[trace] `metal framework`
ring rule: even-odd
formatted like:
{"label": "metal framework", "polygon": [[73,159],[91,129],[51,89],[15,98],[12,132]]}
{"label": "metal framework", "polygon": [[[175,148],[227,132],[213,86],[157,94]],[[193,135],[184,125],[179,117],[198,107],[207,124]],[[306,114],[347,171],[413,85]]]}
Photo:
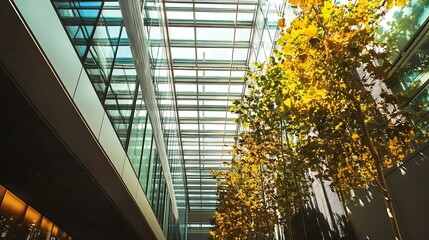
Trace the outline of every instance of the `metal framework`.
{"label": "metal framework", "polygon": [[[276,29],[277,13],[276,8],[261,8],[261,4],[265,6],[270,2],[262,3],[257,0],[208,1],[188,0],[169,0],[164,2],[166,17],[168,21],[169,40],[173,73],[176,92],[178,116],[185,168],[189,207],[189,211],[213,211],[217,205],[216,194],[216,183],[210,174],[210,169],[221,169],[226,167],[223,163],[231,160],[231,151],[237,131],[238,125],[234,122],[235,116],[229,111],[233,99],[241,99],[244,91],[244,84],[242,79],[251,62],[256,60],[260,49],[262,45],[255,45],[264,41],[269,41],[269,53]],[[155,39],[149,42],[150,47],[158,47],[163,43]],[[271,29],[264,36],[262,29]],[[146,19],[149,28],[152,22]],[[160,108],[164,107],[162,102]]]}

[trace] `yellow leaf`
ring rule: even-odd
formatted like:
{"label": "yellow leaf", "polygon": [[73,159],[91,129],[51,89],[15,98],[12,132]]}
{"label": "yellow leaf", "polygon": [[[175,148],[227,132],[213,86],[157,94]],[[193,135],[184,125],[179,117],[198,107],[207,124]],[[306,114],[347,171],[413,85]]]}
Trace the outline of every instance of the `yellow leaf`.
{"label": "yellow leaf", "polygon": [[305,26],[305,25],[302,21],[296,20],[295,19],[292,23],[293,27],[297,29],[304,28]]}
{"label": "yellow leaf", "polygon": [[[291,52],[292,49],[291,48],[290,44],[288,44],[282,47],[282,51],[286,54]],[[285,61],[284,66],[287,68],[291,67],[291,62],[287,61]]]}
{"label": "yellow leaf", "polygon": [[335,126],[335,130],[339,130],[340,128],[343,124],[343,122],[340,122],[339,124]]}
{"label": "yellow leaf", "polygon": [[283,88],[282,90],[282,94],[287,94],[288,90],[287,88]]}
{"label": "yellow leaf", "polygon": [[280,18],[277,23],[279,27],[280,28],[284,28],[285,26],[285,18]]}
{"label": "yellow leaf", "polygon": [[312,25],[310,25],[305,31],[305,33],[309,38],[314,37],[317,33],[318,28],[316,26]]}
{"label": "yellow leaf", "polygon": [[291,107],[291,100],[292,99],[288,98],[283,102],[287,107]]}
{"label": "yellow leaf", "polygon": [[297,6],[300,1],[301,0],[289,0],[289,3],[293,6]]}
{"label": "yellow leaf", "polygon": [[[291,68],[292,66],[292,62],[290,61],[286,61],[288,60],[284,61],[283,66],[286,68]],[[290,49],[287,48],[288,44],[284,49],[285,52]]]}
{"label": "yellow leaf", "polygon": [[342,44],[345,40],[341,34],[342,33],[336,32],[331,36],[327,38],[330,40],[331,40],[334,44],[338,46]]}
{"label": "yellow leaf", "polygon": [[404,5],[410,0],[396,0],[396,6],[402,7],[406,6]]}
{"label": "yellow leaf", "polygon": [[315,93],[317,96],[317,97],[322,98],[318,100],[321,100],[325,98],[327,94],[326,90],[321,89],[317,89],[315,92]]}
{"label": "yellow leaf", "polygon": [[390,9],[394,6],[394,0],[387,0],[387,8]]}
{"label": "yellow leaf", "polygon": [[316,7],[320,6],[324,3],[323,2],[322,0],[313,0],[312,3],[313,6]]}
{"label": "yellow leaf", "polygon": [[352,136],[352,139],[355,140],[359,139],[359,135],[356,133],[355,132]]}
{"label": "yellow leaf", "polygon": [[[282,36],[282,40],[285,42],[288,42],[289,38],[290,38],[290,34],[286,33],[285,32]],[[290,29],[289,27],[288,29]]]}
{"label": "yellow leaf", "polygon": [[321,8],[322,18],[326,20],[330,19],[332,15],[333,10],[332,6],[334,5],[329,1],[325,1],[324,4],[323,8]]}

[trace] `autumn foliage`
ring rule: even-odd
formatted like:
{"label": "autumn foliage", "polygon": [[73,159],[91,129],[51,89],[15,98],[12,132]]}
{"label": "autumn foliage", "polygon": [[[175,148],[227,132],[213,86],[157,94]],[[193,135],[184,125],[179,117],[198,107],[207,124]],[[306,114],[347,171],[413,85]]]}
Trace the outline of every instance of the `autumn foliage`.
{"label": "autumn foliage", "polygon": [[[241,123],[242,129],[233,151],[234,157],[230,164],[230,171],[213,171],[218,183],[219,206],[214,216],[214,228],[211,233],[212,239],[273,239],[274,228],[281,226],[286,229],[287,222],[297,213],[306,200],[311,179],[309,173],[318,178],[331,182],[332,189],[346,193],[353,189],[367,188],[371,183],[385,195],[387,208],[392,208],[383,175],[384,170],[399,165],[406,155],[413,151],[413,128],[406,115],[398,110],[394,96],[384,83],[387,78],[386,71],[390,66],[386,49],[374,36],[380,20],[392,5],[405,6],[405,1],[358,0],[339,5],[334,4],[330,1],[314,0],[290,0],[290,4],[299,6],[301,10],[289,26],[282,17],[278,23],[281,32],[273,55],[267,63],[256,63],[245,79],[248,86],[247,94],[243,100],[236,100],[231,110],[239,115],[237,122]],[[398,231],[394,230],[399,240]]]}

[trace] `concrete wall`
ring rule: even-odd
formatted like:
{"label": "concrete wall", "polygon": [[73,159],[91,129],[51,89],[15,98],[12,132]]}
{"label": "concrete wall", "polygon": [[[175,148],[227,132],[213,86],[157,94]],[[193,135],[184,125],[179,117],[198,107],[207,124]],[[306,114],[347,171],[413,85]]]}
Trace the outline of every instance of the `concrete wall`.
{"label": "concrete wall", "polygon": [[[393,199],[402,235],[404,240],[428,239],[425,228],[429,226],[429,147],[428,143],[417,151],[411,156],[407,157],[402,168],[389,172],[386,177]],[[371,188],[367,191],[363,191],[356,193],[356,198],[348,207],[351,212],[350,219],[357,240],[365,239],[378,240],[383,240],[394,239],[381,194],[375,188]]]}

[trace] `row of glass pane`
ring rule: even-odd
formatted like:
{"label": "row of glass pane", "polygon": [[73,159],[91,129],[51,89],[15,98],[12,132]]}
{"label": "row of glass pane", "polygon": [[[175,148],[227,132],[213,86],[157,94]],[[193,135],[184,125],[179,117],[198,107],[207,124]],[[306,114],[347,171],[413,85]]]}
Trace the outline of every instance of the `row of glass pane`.
{"label": "row of glass pane", "polygon": [[[222,163],[231,159],[231,147],[234,142],[237,126],[234,120],[236,116],[229,111],[232,99],[240,99],[243,92],[243,78],[249,63],[258,59],[265,59],[270,54],[277,27],[278,13],[284,2],[264,1],[218,1],[204,2],[180,0],[176,1],[166,1],[166,13],[168,17],[172,59],[177,98],[179,119],[183,146],[190,211],[213,211],[216,206],[216,190],[215,183],[210,174],[209,169],[225,168]],[[156,46],[157,41],[151,43]]]}
{"label": "row of glass pane", "polygon": [[429,9],[429,0],[411,0],[404,8],[394,7],[388,14],[386,18],[382,23],[378,32],[379,39],[387,43],[391,56],[390,60],[396,67],[391,75],[392,81],[392,88],[398,95],[401,107],[410,113],[411,118],[420,128],[422,134],[427,134],[429,130],[428,124],[429,116],[429,37],[428,25]]}
{"label": "row of glass pane", "polygon": [[[152,128],[145,105],[130,49],[126,30],[123,24],[119,3],[115,1],[52,1],[52,2],[89,77],[100,100],[104,107],[133,167],[136,175],[161,226],[169,240],[175,235],[169,232],[179,228],[178,224],[172,217],[170,196],[166,190],[166,184],[165,179],[154,139]],[[183,179],[180,161],[179,142],[177,128],[172,127],[178,122],[174,118],[172,107],[166,107],[161,110],[160,114],[164,132],[164,138],[169,158],[170,168],[175,169],[172,173],[173,181],[182,185],[178,195],[184,198]],[[169,101],[167,106],[173,106],[171,91],[157,91],[158,87],[156,83],[169,84],[169,77],[165,69],[156,71],[152,70],[152,74],[158,101]],[[152,66],[165,66],[166,61],[153,61],[160,56],[165,57],[165,47],[158,46],[151,48],[150,54]],[[181,207],[186,209],[186,201],[181,201]],[[147,1],[147,5],[156,5],[152,2]],[[186,215],[178,219],[185,218]]]}

